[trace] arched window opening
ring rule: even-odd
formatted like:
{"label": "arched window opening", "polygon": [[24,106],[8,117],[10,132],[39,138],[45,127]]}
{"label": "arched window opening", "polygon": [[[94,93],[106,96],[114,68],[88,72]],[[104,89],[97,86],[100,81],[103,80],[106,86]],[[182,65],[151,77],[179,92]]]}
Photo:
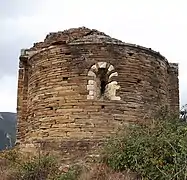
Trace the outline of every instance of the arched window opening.
{"label": "arched window opening", "polygon": [[106,82],[103,80],[101,80],[101,96],[103,96],[105,92]]}
{"label": "arched window opening", "polygon": [[120,87],[115,79],[118,75],[113,66],[106,62],[98,62],[91,67],[88,73],[89,78],[87,86],[87,89],[89,93],[87,96],[87,99],[91,99],[112,100],[120,100],[122,99],[118,96],[116,96],[116,92]]}
{"label": "arched window opening", "polygon": [[108,84],[107,69],[108,68],[99,68],[98,70],[97,77],[99,81],[99,87],[98,87],[100,91],[100,97],[103,97],[105,95],[106,87],[107,83]]}

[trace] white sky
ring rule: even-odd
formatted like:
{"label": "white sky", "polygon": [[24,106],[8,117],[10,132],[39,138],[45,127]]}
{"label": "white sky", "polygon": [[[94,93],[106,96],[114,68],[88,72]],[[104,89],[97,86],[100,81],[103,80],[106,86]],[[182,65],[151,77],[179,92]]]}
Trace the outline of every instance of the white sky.
{"label": "white sky", "polygon": [[167,58],[169,62],[175,62],[179,63],[180,95],[182,105],[187,103],[187,88],[185,80],[187,77],[186,45],[187,39],[187,0],[93,0],[95,1],[87,0],[0,0],[0,86],[0,112],[7,111],[16,112],[17,94],[17,74],[20,49],[30,47],[35,42],[42,41],[49,32],[61,31],[65,29],[83,26],[100,30],[113,37],[121,40],[127,42],[141,45],[152,49],[158,51]]}

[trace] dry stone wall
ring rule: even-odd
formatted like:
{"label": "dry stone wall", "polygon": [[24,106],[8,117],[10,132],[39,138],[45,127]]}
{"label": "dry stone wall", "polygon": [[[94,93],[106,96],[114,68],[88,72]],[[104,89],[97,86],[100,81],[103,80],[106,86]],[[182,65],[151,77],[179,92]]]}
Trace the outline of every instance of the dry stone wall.
{"label": "dry stone wall", "polygon": [[178,75],[178,64],[170,64],[162,55],[150,49],[135,45],[124,43],[96,30],[92,30],[85,28],[78,28],[49,34],[43,42],[35,44],[32,48],[22,51],[20,59],[18,90],[18,141],[24,147],[39,142],[52,143],[51,147],[60,147],[64,150],[70,149],[76,151],[78,146],[80,151],[87,150],[93,147],[94,142],[99,142],[108,136],[116,132],[119,126],[130,123],[143,123],[149,118],[162,106],[167,106],[173,112],[178,112],[179,108]]}

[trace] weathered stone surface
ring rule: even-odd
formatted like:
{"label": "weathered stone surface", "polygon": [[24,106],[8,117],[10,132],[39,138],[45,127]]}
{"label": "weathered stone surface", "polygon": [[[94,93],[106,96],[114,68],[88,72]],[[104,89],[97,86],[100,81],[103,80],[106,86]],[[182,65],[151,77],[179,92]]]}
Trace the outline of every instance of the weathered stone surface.
{"label": "weathered stone surface", "polygon": [[26,144],[35,144],[37,140],[48,143],[55,141],[55,148],[58,144],[69,142],[74,142],[74,145],[70,147],[64,146],[64,150],[74,148],[73,152],[81,141],[82,147],[86,147],[89,140],[89,148],[97,140],[101,140],[105,137],[115,132],[117,128],[123,124],[135,122],[142,122],[149,118],[162,106],[167,105],[171,112],[178,112],[179,108],[178,67],[175,63],[169,64],[167,60],[159,53],[147,48],[136,45],[124,43],[96,30],[92,30],[85,28],[78,28],[49,34],[43,42],[35,44],[32,48],[21,51],[19,72],[18,93],[18,104],[17,108],[18,114],[18,140],[21,144],[21,147],[27,148]]}

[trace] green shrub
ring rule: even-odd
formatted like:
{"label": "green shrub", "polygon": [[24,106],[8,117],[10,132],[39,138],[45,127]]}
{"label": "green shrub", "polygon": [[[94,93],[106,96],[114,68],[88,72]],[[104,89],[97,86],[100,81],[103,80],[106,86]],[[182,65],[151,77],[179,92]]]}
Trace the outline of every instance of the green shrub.
{"label": "green shrub", "polygon": [[19,180],[45,180],[51,176],[55,176],[55,174],[58,174],[58,167],[57,163],[53,157],[49,156],[44,156],[40,157],[36,157],[22,164],[19,168]]}
{"label": "green shrub", "polygon": [[69,171],[65,173],[60,175],[56,178],[54,179],[57,180],[77,180],[81,172],[81,167],[77,165],[78,166],[73,166],[68,170]]}
{"label": "green shrub", "polygon": [[3,158],[6,162],[6,166],[4,165],[5,170],[9,172],[9,177],[8,175],[6,179],[15,180],[41,180],[54,179],[60,172],[58,168],[58,164],[56,160],[56,159],[51,156],[47,155],[41,155],[38,157],[35,156],[29,159],[21,159],[21,156],[19,156],[15,153],[10,151],[11,152],[7,152],[2,156]]}
{"label": "green shrub", "polygon": [[146,179],[157,180],[169,180],[173,179],[180,180],[187,179],[187,123],[172,119],[171,120],[167,120],[162,120],[154,121],[148,125],[132,125],[128,128],[124,128],[124,133],[110,140],[107,144],[105,148],[103,159],[109,166],[116,170],[121,171],[129,169],[139,174]]}
{"label": "green shrub", "polygon": [[29,156],[27,157],[20,153],[16,151],[12,150],[13,151],[7,151],[3,153],[0,154],[0,174],[2,178],[3,176],[3,180],[76,180],[80,174],[81,172],[81,166],[75,165],[69,168],[67,172],[66,173],[61,170],[60,169],[60,160],[54,157],[54,156],[42,154],[40,153],[36,156]]}

